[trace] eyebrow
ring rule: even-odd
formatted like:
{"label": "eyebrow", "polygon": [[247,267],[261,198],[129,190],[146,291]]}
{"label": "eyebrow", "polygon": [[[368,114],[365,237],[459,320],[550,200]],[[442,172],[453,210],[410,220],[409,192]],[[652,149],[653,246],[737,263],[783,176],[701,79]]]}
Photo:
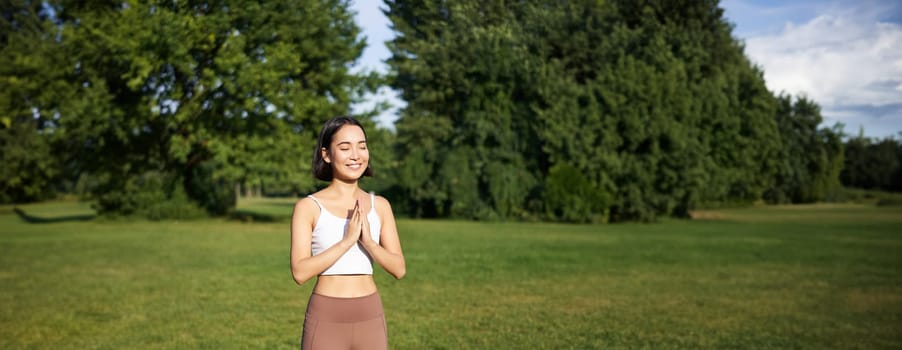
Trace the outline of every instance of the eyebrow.
{"label": "eyebrow", "polygon": [[[350,141],[343,141],[338,143],[337,146],[340,146],[344,144],[348,144],[349,145],[353,143]],[[357,143],[359,144],[361,143],[366,144],[366,141],[364,140],[360,141]]]}

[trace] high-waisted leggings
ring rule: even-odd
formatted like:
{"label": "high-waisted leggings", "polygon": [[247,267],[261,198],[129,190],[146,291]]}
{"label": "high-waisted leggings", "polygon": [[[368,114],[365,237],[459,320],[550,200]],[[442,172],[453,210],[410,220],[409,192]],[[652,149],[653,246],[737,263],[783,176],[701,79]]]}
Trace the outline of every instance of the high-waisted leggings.
{"label": "high-waisted leggings", "polygon": [[331,297],[313,293],[309,300],[304,322],[301,348],[305,350],[344,349],[387,349],[387,329],[381,299],[377,292],[367,296],[349,298]]}

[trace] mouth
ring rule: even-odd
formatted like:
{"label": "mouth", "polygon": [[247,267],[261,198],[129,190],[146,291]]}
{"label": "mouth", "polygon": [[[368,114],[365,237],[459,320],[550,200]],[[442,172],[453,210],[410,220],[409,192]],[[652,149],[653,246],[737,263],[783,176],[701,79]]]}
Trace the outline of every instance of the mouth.
{"label": "mouth", "polygon": [[348,164],[347,166],[352,169],[356,170],[361,168],[362,166],[363,165],[359,163],[355,163],[353,164]]}

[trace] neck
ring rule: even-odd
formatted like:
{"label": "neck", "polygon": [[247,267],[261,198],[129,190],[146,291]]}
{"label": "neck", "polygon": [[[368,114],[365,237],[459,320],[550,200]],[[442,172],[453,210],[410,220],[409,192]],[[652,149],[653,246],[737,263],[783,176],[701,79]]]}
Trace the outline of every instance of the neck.
{"label": "neck", "polygon": [[349,181],[345,181],[333,178],[333,179],[329,187],[342,198],[350,198],[355,197],[359,189],[357,180]]}

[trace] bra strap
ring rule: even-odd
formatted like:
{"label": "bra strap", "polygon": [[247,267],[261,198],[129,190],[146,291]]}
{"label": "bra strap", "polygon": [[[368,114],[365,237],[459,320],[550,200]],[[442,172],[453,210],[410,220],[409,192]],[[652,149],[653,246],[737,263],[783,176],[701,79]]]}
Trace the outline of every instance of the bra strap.
{"label": "bra strap", "polygon": [[371,207],[374,211],[375,209],[375,197],[374,192],[370,192],[371,202]]}
{"label": "bra strap", "polygon": [[324,210],[324,209],[321,203],[312,195],[308,195],[307,197],[312,199],[317,205],[320,209],[321,211]]}

